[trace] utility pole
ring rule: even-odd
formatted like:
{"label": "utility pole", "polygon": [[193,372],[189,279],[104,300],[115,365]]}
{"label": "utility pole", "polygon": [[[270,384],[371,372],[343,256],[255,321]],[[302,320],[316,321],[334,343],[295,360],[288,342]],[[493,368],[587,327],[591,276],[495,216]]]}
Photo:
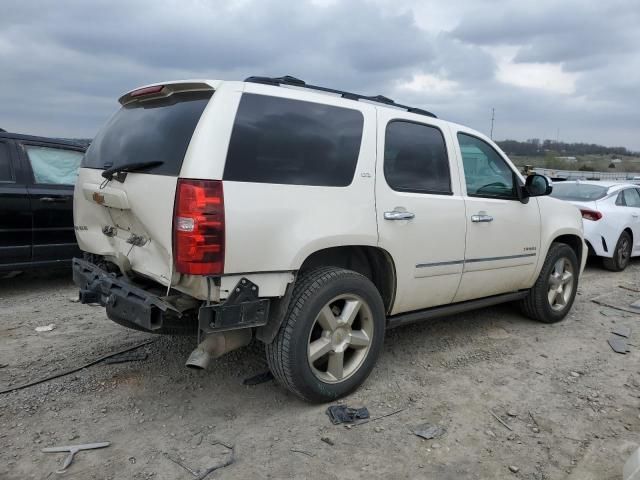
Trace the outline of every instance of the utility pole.
{"label": "utility pole", "polygon": [[493,133],[495,114],[495,108],[492,107],[491,125],[490,136],[491,139],[493,139]]}

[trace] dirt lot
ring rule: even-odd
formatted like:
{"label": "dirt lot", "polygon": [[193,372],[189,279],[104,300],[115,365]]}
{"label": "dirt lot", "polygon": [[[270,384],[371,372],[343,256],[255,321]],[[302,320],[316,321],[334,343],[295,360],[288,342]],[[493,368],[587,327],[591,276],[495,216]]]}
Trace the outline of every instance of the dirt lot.
{"label": "dirt lot", "polygon": [[[0,390],[82,364],[103,355],[149,339],[156,341],[138,350],[149,354],[146,360],[112,365],[98,364],[67,376],[0,396],[0,479],[187,479],[195,477],[173,461],[177,459],[195,471],[228,459],[228,445],[235,445],[235,463],[211,474],[207,479],[291,478],[562,479],[620,479],[623,462],[640,441],[640,340],[639,315],[597,305],[590,299],[603,294],[614,305],[623,306],[640,297],[640,293],[618,288],[622,283],[640,290],[640,261],[636,261],[624,273],[614,274],[589,264],[583,277],[574,310],[564,322],[546,326],[525,319],[507,305],[389,331],[381,360],[365,385],[344,401],[350,406],[368,406],[373,418],[405,408],[399,413],[351,428],[331,425],[325,413],[327,406],[302,403],[272,381],[254,386],[243,386],[242,380],[266,370],[262,349],[257,344],[218,360],[205,372],[188,371],[183,364],[195,342],[194,338],[157,337],[128,330],[107,320],[102,309],[72,302],[77,293],[67,272],[31,274],[0,282]],[[96,442],[111,441],[109,448],[79,453],[66,474],[55,475],[65,455],[40,453],[42,447]],[[621,325],[632,327],[630,354],[615,354],[606,343],[611,328]],[[411,433],[412,428],[426,422],[447,428],[443,437],[426,441]],[[37,333],[35,327],[55,323],[53,331]],[[490,415],[492,410],[507,426]]]}

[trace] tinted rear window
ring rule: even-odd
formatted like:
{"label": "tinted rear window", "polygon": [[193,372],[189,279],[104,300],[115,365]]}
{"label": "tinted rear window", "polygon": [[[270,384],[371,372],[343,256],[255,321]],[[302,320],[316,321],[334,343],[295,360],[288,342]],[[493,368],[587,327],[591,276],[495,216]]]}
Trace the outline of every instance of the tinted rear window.
{"label": "tinted rear window", "polygon": [[163,175],[178,175],[187,149],[195,128],[212,93],[208,92],[183,92],[174,94],[166,98],[123,106],[108,122],[98,134],[91,144],[82,163],[83,167],[103,169],[107,167],[151,161],[162,161],[162,165],[145,170],[145,172]]}
{"label": "tinted rear window", "polygon": [[608,187],[598,185],[574,183],[567,183],[557,182],[553,184],[553,189],[551,196],[562,200],[585,201],[590,201],[597,200],[604,197],[607,193]]}
{"label": "tinted rear window", "polygon": [[363,125],[363,116],[359,111],[338,107],[295,100],[252,94],[243,94],[233,128],[224,173],[224,180],[264,183],[324,186],[348,186],[353,178],[361,144]]}

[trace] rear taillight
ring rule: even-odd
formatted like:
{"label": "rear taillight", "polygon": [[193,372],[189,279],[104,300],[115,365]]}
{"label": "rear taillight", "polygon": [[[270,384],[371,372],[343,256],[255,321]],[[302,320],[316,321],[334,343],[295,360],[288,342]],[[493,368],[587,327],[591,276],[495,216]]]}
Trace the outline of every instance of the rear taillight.
{"label": "rear taillight", "polygon": [[580,209],[581,214],[583,219],[594,221],[600,220],[603,216],[601,212],[589,209]]}
{"label": "rear taillight", "polygon": [[225,243],[225,226],[224,203],[222,181],[216,180],[201,180],[179,179],[177,185],[173,229],[173,252],[176,270],[180,273],[195,275],[218,275],[223,273],[224,269]]}

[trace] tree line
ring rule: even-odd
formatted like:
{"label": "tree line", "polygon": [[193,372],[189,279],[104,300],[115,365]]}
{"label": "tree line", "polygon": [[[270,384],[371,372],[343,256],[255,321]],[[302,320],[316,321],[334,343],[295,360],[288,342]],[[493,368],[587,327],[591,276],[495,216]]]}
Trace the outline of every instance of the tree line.
{"label": "tree line", "polygon": [[551,152],[568,156],[575,156],[595,154],[621,156],[638,154],[623,147],[608,147],[596,144],[580,143],[571,143],[559,142],[548,139],[542,141],[536,138],[525,141],[507,140],[495,142],[509,155],[538,156],[544,156]]}

